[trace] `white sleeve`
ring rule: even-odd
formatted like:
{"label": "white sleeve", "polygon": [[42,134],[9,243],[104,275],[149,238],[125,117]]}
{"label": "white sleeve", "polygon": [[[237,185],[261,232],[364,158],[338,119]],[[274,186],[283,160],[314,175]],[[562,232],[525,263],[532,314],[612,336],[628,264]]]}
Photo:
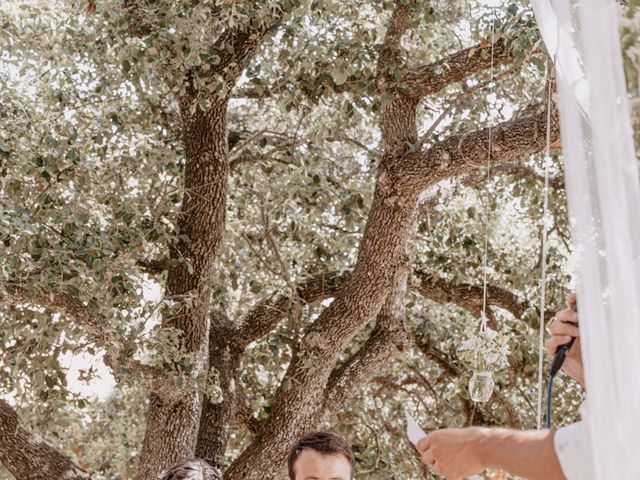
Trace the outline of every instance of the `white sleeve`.
{"label": "white sleeve", "polygon": [[554,444],[557,455],[565,477],[568,480],[595,480],[591,442],[588,425],[584,420],[561,428],[556,431],[554,438]]}

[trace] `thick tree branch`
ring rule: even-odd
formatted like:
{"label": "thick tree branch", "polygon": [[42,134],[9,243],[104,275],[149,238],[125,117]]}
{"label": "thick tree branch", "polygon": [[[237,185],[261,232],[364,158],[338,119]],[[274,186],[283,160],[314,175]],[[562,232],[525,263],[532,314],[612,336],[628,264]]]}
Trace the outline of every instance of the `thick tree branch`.
{"label": "thick tree branch", "polygon": [[253,416],[253,411],[251,407],[251,403],[243,389],[239,385],[240,391],[238,397],[236,408],[236,416],[235,420],[236,424],[244,426],[251,435],[255,435],[259,429],[262,421]]}
{"label": "thick tree branch", "polygon": [[[238,326],[233,335],[234,341],[243,348],[253,341],[262,337],[272,330],[277,323],[284,318],[295,301],[290,294],[276,294],[259,302],[241,318]],[[311,303],[329,298],[337,294],[340,288],[349,277],[349,272],[334,272],[322,273],[302,281],[297,287],[297,296],[306,303]]]}
{"label": "thick tree branch", "polygon": [[[206,374],[208,369],[209,317],[211,287],[210,281],[218,251],[222,242],[225,221],[227,186],[229,169],[228,158],[227,99],[214,96],[209,110],[190,111],[193,100],[188,94],[179,98],[186,161],[184,173],[184,194],[178,221],[181,238],[177,244],[171,245],[171,261],[165,284],[166,297],[178,299],[170,314],[166,309],[161,326],[173,329],[181,335],[181,352],[194,358],[186,374],[189,380],[179,388],[173,388],[174,395],[168,396],[171,390],[166,388],[173,380],[171,372],[166,372],[155,379],[151,390],[145,435],[140,460],[139,480],[154,480],[163,469],[180,460],[194,455],[201,411],[201,396],[196,380]],[[173,432],[169,437],[165,432],[169,429]]]}
{"label": "thick tree branch", "polygon": [[400,0],[396,0],[396,4],[390,19],[386,34],[380,50],[377,69],[379,74],[386,74],[385,70],[396,63],[399,59],[400,41],[407,27],[407,22],[411,9],[408,3],[413,3],[413,0],[405,2]]}
{"label": "thick tree branch", "polygon": [[[401,168],[414,189],[421,191],[443,179],[467,174],[486,166],[490,137],[492,152],[491,164],[496,165],[512,161],[537,152],[545,148],[546,142],[547,116],[546,110],[533,115],[510,120],[494,127],[452,136],[425,150],[406,154],[412,161],[404,162]],[[554,107],[551,117],[551,142],[555,142],[560,136],[557,111]]]}
{"label": "thick tree branch", "polygon": [[278,322],[283,319],[297,301],[312,303],[335,295],[348,274],[343,272],[331,272],[317,275],[303,281],[296,286],[295,298],[290,294],[276,294],[260,302],[242,317],[238,326],[234,325],[224,313],[215,310],[210,314],[209,367],[219,374],[222,402],[213,402],[205,396],[201,415],[196,451],[196,455],[213,464],[219,464],[224,453],[231,430],[237,418],[255,433],[258,426],[240,394],[240,366],[246,348],[251,342],[260,338],[269,333]]}
{"label": "thick tree branch", "polygon": [[244,349],[237,346],[232,337],[218,335],[219,331],[230,324],[229,318],[221,311],[215,310],[210,314],[209,368],[215,371],[218,375],[222,399],[218,401],[214,401],[204,394],[196,448],[196,456],[205,460],[213,465],[219,466],[226,449],[227,443],[236,419],[238,407],[240,368]]}
{"label": "thick tree branch", "polygon": [[29,304],[39,306],[53,312],[62,314],[83,328],[92,340],[99,341],[105,341],[107,336],[101,322],[81,301],[66,293],[60,293],[52,295],[43,292],[34,298],[26,292],[24,288],[14,283],[3,283],[4,291],[0,289],[0,302],[15,306]]}
{"label": "thick tree branch", "polygon": [[[417,269],[414,272],[415,277],[421,281],[417,291],[424,297],[441,304],[452,303],[467,310],[475,317],[479,317],[482,309],[484,292],[482,285],[473,285],[465,283],[455,283]],[[517,295],[497,286],[487,285],[487,305],[498,307],[511,313],[515,318],[522,320],[524,313],[530,309],[536,312],[535,319],[529,324],[533,329],[537,329],[539,324],[539,308],[527,301],[520,299]],[[545,310],[545,319],[551,319],[556,314],[551,310]]]}
{"label": "thick tree branch", "polygon": [[0,399],[0,462],[18,480],[50,480],[54,479],[75,480],[87,480],[95,478],[77,466],[67,457],[57,451],[20,426],[18,415],[6,401]]}
{"label": "thick tree branch", "polygon": [[437,92],[449,85],[462,80],[474,74],[490,68],[493,62],[494,67],[512,61],[512,56],[507,46],[507,41],[503,36],[495,39],[493,50],[493,59],[492,61],[491,41],[484,41],[472,47],[457,52],[443,59],[433,63],[406,71],[399,82],[402,86],[400,90],[402,94],[413,97],[424,97]]}
{"label": "thick tree branch", "polygon": [[404,2],[397,0],[381,49],[377,66],[378,79],[377,84],[380,106],[380,123],[384,147],[382,163],[385,167],[410,150],[417,142],[416,112],[417,112],[418,99],[398,93],[396,86],[396,73],[401,68],[400,41],[407,27],[407,20],[411,11],[410,2]]}
{"label": "thick tree branch", "polygon": [[264,40],[270,27],[265,25],[264,27],[257,29],[249,28],[243,31],[233,30],[229,30],[222,34],[216,43],[215,48],[215,54],[217,54],[220,60],[213,70],[213,73],[224,75],[228,86],[233,87],[248,64],[253,58],[258,48]]}
{"label": "thick tree branch", "polygon": [[[212,71],[224,76],[228,86],[233,88],[241,74],[254,58],[258,49],[269,35],[274,32],[283,19],[284,15],[296,7],[296,2],[285,2],[286,7],[268,7],[269,11],[255,12],[256,18],[260,18],[260,26],[245,25],[240,28],[230,29],[223,33],[214,46],[214,52],[221,59]],[[266,8],[259,3],[255,3],[261,8]]]}
{"label": "thick tree branch", "polygon": [[[464,283],[456,284],[448,280],[436,277],[420,270],[416,270],[415,275],[420,281],[418,292],[424,297],[442,304],[453,303],[468,310],[474,317],[479,317],[483,306],[483,287]],[[513,293],[490,284],[487,288],[487,304],[499,307],[508,311],[516,318],[521,319],[524,313],[530,306],[528,302],[520,299]]]}
{"label": "thick tree branch", "polygon": [[376,326],[368,339],[358,352],[333,371],[327,383],[325,394],[324,412],[328,414],[338,411],[345,403],[358,393],[358,387],[365,384],[400,352],[410,343],[410,332],[405,322],[405,302],[407,287],[407,276],[405,275],[387,299],[377,317]]}
{"label": "thick tree branch", "polygon": [[[278,322],[285,318],[293,300],[288,293],[277,293],[259,302],[242,316],[237,327],[232,327],[226,322],[212,322],[212,329],[215,333],[229,338],[236,345],[243,348],[252,342],[268,334]],[[417,291],[426,298],[441,303],[454,303],[478,316],[482,305],[482,287],[465,283],[457,284],[417,269],[413,274],[421,283]],[[297,285],[297,293],[300,299],[307,303],[314,303],[337,295],[341,288],[351,275],[350,271],[322,273],[304,280]],[[488,303],[508,311],[519,319],[531,306],[528,302],[519,299],[515,294],[496,286],[489,286]]]}

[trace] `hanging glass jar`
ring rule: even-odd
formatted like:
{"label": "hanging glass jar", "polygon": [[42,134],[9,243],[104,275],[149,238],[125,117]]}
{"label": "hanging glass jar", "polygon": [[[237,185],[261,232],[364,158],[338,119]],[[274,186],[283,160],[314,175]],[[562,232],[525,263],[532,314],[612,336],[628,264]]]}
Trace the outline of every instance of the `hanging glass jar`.
{"label": "hanging glass jar", "polygon": [[471,377],[469,383],[469,390],[471,398],[474,402],[487,402],[490,398],[493,392],[495,384],[492,372],[488,371],[475,371]]}
{"label": "hanging glass jar", "polygon": [[469,381],[469,390],[471,399],[475,402],[486,402],[491,398],[495,385],[493,377],[493,371],[505,367],[507,363],[507,357],[509,353],[508,338],[487,326],[486,316],[482,314],[480,328],[478,332],[468,337],[462,344],[460,348],[462,359],[470,365],[473,373]]}

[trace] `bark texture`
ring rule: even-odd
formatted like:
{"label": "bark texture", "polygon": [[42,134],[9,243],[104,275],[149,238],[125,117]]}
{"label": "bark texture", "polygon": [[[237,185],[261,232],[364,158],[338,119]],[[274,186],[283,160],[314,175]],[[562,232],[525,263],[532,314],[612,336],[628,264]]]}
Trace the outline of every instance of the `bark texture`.
{"label": "bark texture", "polygon": [[238,418],[246,417],[244,421],[250,430],[255,431],[260,425],[251,421],[251,412],[244,412],[243,401],[239,385],[240,364],[246,348],[249,344],[270,332],[286,315],[295,302],[299,300],[308,303],[313,303],[334,296],[349,274],[337,272],[316,275],[301,282],[296,288],[296,298],[285,294],[278,294],[260,301],[236,323],[232,322],[222,312],[214,311],[211,316],[211,338],[209,348],[210,367],[216,370],[220,377],[220,386],[223,398],[220,403],[214,403],[205,397],[198,436],[196,455],[215,465],[220,462],[220,458],[225,452],[230,432]]}
{"label": "bark texture", "polygon": [[[210,338],[209,317],[212,273],[224,232],[227,186],[230,167],[228,154],[230,136],[227,126],[228,96],[209,95],[210,107],[205,111],[200,108],[192,109],[197,100],[198,90],[191,81],[199,72],[193,71],[186,76],[187,93],[179,99],[186,164],[184,178],[184,192],[179,221],[180,234],[184,236],[173,250],[165,288],[166,296],[177,301],[177,310],[164,315],[162,326],[177,329],[181,334],[184,353],[196,359],[187,372],[190,382],[170,395],[166,395],[166,381],[156,380],[151,392],[146,431],[140,461],[139,480],[152,480],[166,467],[180,460],[194,456],[201,422],[202,397],[195,380],[207,374],[210,362],[215,367],[233,369],[222,379],[229,394],[234,388],[234,359],[229,345],[224,339]],[[281,20],[286,10],[264,11],[259,25],[245,25],[226,30],[212,47],[221,60],[212,71],[225,79],[227,89],[231,90],[268,35]],[[212,455],[226,444],[228,424],[222,430],[218,448],[213,446]],[[130,2],[129,8],[133,16],[143,6],[138,2]],[[215,414],[217,423],[218,417],[233,418],[232,412],[220,411]],[[213,342],[213,352],[209,350],[209,341]],[[214,356],[213,360],[208,359],[211,352]]]}
{"label": "bark texture", "polygon": [[[463,78],[464,67],[474,72],[490,67],[484,53],[468,51],[452,60],[453,68],[445,68],[441,77],[433,80],[427,69],[407,72],[405,76],[412,89],[400,88],[394,80],[394,71],[401,66],[400,42],[411,10],[411,2],[398,3],[390,21],[388,31],[380,52],[377,83],[380,101],[380,122],[384,145],[373,200],[360,246],[357,261],[349,280],[336,296],[334,301],[305,332],[272,404],[272,413],[259,430],[253,442],[225,473],[228,480],[275,479],[280,475],[288,445],[307,430],[315,428],[328,411],[338,409],[349,396],[339,393],[345,375],[355,381],[369,378],[370,369],[377,359],[386,359],[387,349],[376,350],[382,322],[378,325],[369,345],[343,366],[336,365],[339,356],[357,332],[367,323],[378,315],[386,298],[409,270],[408,242],[412,225],[412,215],[422,191],[444,178],[473,172],[487,154],[489,143],[489,129],[452,137],[431,147],[417,149],[416,109],[421,96],[438,90]],[[513,120],[492,128],[493,163],[502,163],[542,149],[545,143],[546,112]],[[552,141],[559,135],[557,117],[552,114]],[[497,45],[498,57],[506,62],[509,57],[503,44]],[[349,372],[355,364],[363,367],[357,374]],[[353,383],[349,388],[357,388],[360,383]]]}
{"label": "bark texture", "polygon": [[272,413],[259,431],[253,443],[243,452],[226,473],[227,479],[236,480],[274,479],[279,477],[290,442],[316,426],[324,412],[324,392],[341,353],[359,330],[377,315],[390,292],[409,271],[408,241],[419,192],[407,189],[402,173],[403,155],[418,138],[415,120],[417,101],[399,96],[386,90],[410,9],[409,5],[398,5],[392,16],[378,65],[382,117],[381,122],[385,151],[380,165],[373,201],[365,228],[356,263],[350,279],[336,296],[333,302],[305,332],[272,405]]}
{"label": "bark texture", "polygon": [[191,381],[173,395],[162,395],[161,380],[156,381],[150,397],[146,431],[141,456],[139,476],[140,480],[152,480],[165,468],[183,459],[194,455],[201,414],[201,397],[195,380],[207,373],[208,361],[210,279],[224,229],[227,178],[229,169],[227,157],[228,152],[226,114],[227,101],[219,101],[207,113],[198,109],[193,115],[189,112],[194,98],[183,98],[181,104],[183,124],[183,139],[186,151],[185,190],[179,225],[180,233],[185,236],[172,252],[172,266],[169,270],[166,285],[166,295],[178,301],[178,310],[164,317],[163,325],[179,330],[185,354],[193,354],[195,361],[187,375]]}
{"label": "bark texture", "polygon": [[20,426],[18,415],[8,403],[0,398],[0,461],[5,468],[19,480],[88,480],[95,477],[76,466],[70,459],[40,440]]}

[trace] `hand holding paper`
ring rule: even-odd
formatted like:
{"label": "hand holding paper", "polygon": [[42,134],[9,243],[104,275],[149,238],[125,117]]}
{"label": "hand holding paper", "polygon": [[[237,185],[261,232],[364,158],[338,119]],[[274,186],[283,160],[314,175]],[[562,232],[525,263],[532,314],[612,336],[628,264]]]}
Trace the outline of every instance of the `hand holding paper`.
{"label": "hand holding paper", "polygon": [[427,436],[427,435],[412,416],[407,412],[405,412],[406,417],[407,429],[407,436],[412,443],[417,447],[418,442]]}
{"label": "hand holding paper", "polygon": [[[420,426],[416,421],[409,413],[405,411],[405,413],[407,428],[406,432],[407,436],[412,443],[417,448],[420,441],[428,436],[427,434]],[[483,477],[478,475],[474,475],[467,478],[470,480],[483,480]]]}

